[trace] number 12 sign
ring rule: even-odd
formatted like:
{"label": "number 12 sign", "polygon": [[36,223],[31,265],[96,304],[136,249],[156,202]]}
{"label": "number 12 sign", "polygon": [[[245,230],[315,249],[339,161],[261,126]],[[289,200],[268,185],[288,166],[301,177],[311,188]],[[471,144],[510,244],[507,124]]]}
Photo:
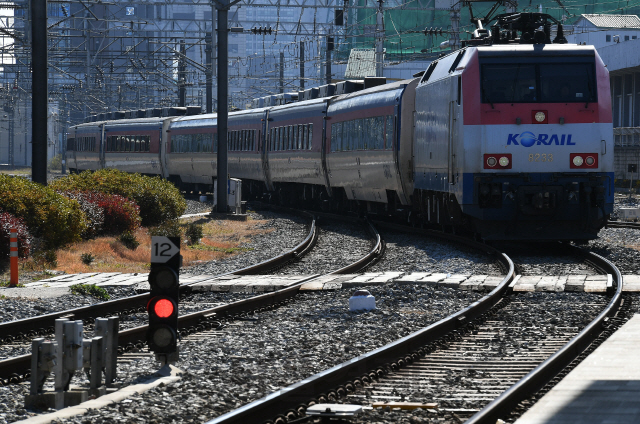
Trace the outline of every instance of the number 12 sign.
{"label": "number 12 sign", "polygon": [[167,263],[177,255],[179,254],[180,250],[179,246],[180,240],[178,237],[152,236],[151,263]]}

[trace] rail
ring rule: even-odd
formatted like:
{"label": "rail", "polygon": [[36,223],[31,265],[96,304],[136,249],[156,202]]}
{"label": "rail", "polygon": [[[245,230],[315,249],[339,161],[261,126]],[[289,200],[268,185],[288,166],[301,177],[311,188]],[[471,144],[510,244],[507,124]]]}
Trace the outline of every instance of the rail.
{"label": "rail", "polygon": [[[506,270],[506,276],[493,291],[464,309],[440,321],[391,343],[296,383],[207,422],[207,424],[229,424],[264,421],[290,409],[296,410],[298,406],[315,398],[319,395],[349,384],[370,372],[380,371],[383,366],[390,363],[412,361],[420,351],[420,348],[465,326],[497,304],[507,291],[515,276],[514,265],[510,258],[487,245],[460,237],[426,230],[418,230],[434,236],[462,242],[467,245],[495,254],[500,263]],[[403,230],[416,233],[416,229]],[[392,225],[381,224],[392,228]]]}
{"label": "rail", "polygon": [[[0,323],[0,339],[6,342],[25,337],[35,337],[44,330],[52,331],[55,320],[59,318],[68,318],[74,320],[86,320],[101,316],[109,316],[119,312],[135,310],[145,306],[148,300],[149,294],[145,293],[111,301],[103,302],[91,305],[18,320]],[[214,276],[209,276],[180,286],[180,295],[187,294],[191,291],[191,286],[215,278],[227,275],[243,275],[254,274],[267,271],[295,259],[299,258],[308,252],[315,243],[318,235],[315,215],[304,214],[312,218],[309,233],[303,241],[287,252],[252,266]],[[0,381],[4,383],[8,380],[13,383],[20,375],[12,365],[16,357],[0,361]]]}
{"label": "rail", "polygon": [[[320,275],[306,277],[296,282],[292,286],[270,293],[264,294],[213,308],[185,315],[179,317],[179,325],[181,332],[186,334],[211,327],[216,319],[231,318],[248,312],[276,306],[291,299],[296,296],[302,284],[320,277]],[[0,361],[0,377],[2,384],[17,383],[28,377],[31,363],[31,354],[20,356]],[[145,325],[121,331],[118,338],[118,346],[134,346],[144,342],[148,326]],[[354,262],[360,264],[359,268],[352,268],[352,273],[369,265],[382,251],[382,241],[372,224],[369,224],[371,231],[377,235],[374,248],[363,257]],[[311,244],[315,243],[317,234],[314,218],[310,235],[313,233],[313,237],[308,237],[291,251],[306,252]],[[196,281],[189,284],[195,284],[200,281]]]}
{"label": "rail", "polygon": [[625,228],[636,229],[640,229],[640,222],[635,222],[613,221],[609,221],[606,225],[606,227],[611,228]]}
{"label": "rail", "polygon": [[561,349],[537,367],[506,391],[469,419],[465,424],[494,424],[499,419],[507,415],[518,403],[534,394],[549,382],[584,351],[600,334],[604,329],[609,318],[615,314],[620,306],[622,298],[623,280],[622,275],[615,265],[606,259],[594,253],[585,251],[576,247],[572,247],[578,253],[582,255],[595,266],[606,273],[612,275],[612,282],[616,288],[611,300],[605,309],[587,326]]}

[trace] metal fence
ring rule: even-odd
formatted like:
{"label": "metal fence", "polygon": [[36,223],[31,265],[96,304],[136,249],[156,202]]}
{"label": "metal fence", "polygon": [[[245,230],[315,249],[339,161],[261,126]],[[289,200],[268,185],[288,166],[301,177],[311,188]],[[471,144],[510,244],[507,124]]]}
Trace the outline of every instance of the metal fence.
{"label": "metal fence", "polygon": [[640,146],[640,127],[618,127],[613,129],[614,138],[614,142],[615,146],[619,146],[623,147],[628,146]]}

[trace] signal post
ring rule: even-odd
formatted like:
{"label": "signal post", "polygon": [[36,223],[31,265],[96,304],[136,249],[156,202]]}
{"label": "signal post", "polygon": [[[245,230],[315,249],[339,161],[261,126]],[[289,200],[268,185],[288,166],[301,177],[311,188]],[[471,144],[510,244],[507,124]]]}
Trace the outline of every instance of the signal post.
{"label": "signal post", "polygon": [[177,362],[179,356],[177,343],[178,338],[179,271],[182,260],[180,253],[180,237],[153,236],[152,240],[151,267],[149,275],[150,295],[147,307],[149,318],[147,341],[149,349],[156,354],[156,359],[165,364]]}

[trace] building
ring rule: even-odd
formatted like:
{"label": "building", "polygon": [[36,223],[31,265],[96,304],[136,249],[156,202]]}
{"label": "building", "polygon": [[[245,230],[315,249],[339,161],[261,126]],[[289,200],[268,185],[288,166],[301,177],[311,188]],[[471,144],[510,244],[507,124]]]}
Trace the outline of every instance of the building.
{"label": "building", "polygon": [[640,18],[635,15],[615,15],[593,14],[582,14],[574,24],[566,28],[567,32],[567,40],[571,43],[593,45],[598,49],[605,46],[622,43],[640,38]]}
{"label": "building", "polygon": [[617,180],[639,179],[638,169],[640,171],[640,39],[632,39],[627,42],[618,43],[600,48],[598,51],[610,73],[615,147],[614,147],[616,167],[615,172]]}

